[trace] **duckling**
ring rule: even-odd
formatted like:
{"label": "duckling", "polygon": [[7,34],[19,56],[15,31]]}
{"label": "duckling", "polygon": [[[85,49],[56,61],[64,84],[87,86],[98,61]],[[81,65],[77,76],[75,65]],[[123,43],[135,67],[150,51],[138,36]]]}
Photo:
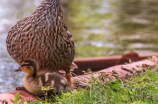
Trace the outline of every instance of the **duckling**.
{"label": "duckling", "polygon": [[71,67],[75,63],[72,63],[73,60],[75,55],[75,51],[74,42],[71,34],[68,30],[67,26],[64,24],[63,19],[63,14],[61,5],[60,0],[43,0],[41,3],[33,13],[33,14],[17,22],[11,29],[8,33],[8,35],[6,41],[7,48],[8,52],[13,59],[18,63],[21,64],[21,62],[27,59],[32,59],[36,60],[39,64],[40,65],[38,70],[44,70],[49,69],[52,71],[64,70],[66,73],[66,77],[70,86],[71,86],[71,75],[70,73]]}
{"label": "duckling", "polygon": [[42,88],[49,87],[50,91],[49,92],[61,94],[61,92],[64,92],[71,91],[71,90],[66,79],[63,75],[56,72],[48,72],[44,71],[38,72],[37,73],[38,65],[34,60],[24,60],[26,61],[22,62],[21,66],[21,70],[27,74],[27,75],[23,77],[23,82],[22,80],[25,89],[31,93],[38,95],[43,94]]}

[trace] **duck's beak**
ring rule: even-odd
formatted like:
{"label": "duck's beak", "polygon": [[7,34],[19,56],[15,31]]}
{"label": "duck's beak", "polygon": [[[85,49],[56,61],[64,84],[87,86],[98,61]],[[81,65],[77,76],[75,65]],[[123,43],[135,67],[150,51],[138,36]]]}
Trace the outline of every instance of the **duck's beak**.
{"label": "duck's beak", "polygon": [[16,72],[22,71],[21,67],[20,66],[17,70],[14,71]]}

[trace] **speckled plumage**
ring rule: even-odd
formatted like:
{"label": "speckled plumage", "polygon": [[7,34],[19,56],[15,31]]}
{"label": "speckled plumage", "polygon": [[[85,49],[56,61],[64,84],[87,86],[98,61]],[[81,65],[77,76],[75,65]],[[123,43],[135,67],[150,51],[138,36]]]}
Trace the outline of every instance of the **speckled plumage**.
{"label": "speckled plumage", "polygon": [[41,94],[43,93],[41,89],[43,88],[41,87],[48,87],[49,85],[50,90],[51,88],[50,92],[61,93],[61,91],[65,92],[70,91],[71,91],[71,90],[65,77],[62,75],[56,72],[42,72],[44,73],[40,73],[36,75],[36,77],[29,76],[27,75],[23,77],[23,84],[27,91],[28,91],[34,94]]}
{"label": "speckled plumage", "polygon": [[39,69],[51,69],[55,71],[56,70],[64,70],[68,72],[70,71],[70,67],[72,62],[74,58],[75,53],[74,44],[72,36],[63,22],[63,16],[62,9],[60,4],[60,0],[43,0],[42,2],[37,8],[32,15],[21,20],[14,26],[11,29],[8,34],[8,36],[6,42],[8,51],[10,55],[16,62],[20,64],[23,61],[27,59],[33,59],[37,61],[39,63],[40,67]]}

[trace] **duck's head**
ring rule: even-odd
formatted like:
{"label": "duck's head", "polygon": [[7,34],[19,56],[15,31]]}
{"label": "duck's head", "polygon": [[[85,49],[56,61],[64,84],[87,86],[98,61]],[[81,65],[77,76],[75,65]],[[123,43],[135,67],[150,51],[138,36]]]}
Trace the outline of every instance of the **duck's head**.
{"label": "duck's head", "polygon": [[37,67],[37,63],[33,60],[29,59],[30,60],[26,60],[21,63],[21,68],[20,66],[21,71],[25,72],[26,74],[27,72],[27,75],[34,77],[36,76]]}

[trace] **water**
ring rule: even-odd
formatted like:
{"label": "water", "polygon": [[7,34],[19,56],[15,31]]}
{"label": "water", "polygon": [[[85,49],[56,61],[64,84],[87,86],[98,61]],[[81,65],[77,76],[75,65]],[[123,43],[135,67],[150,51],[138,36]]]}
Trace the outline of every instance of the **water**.
{"label": "water", "polygon": [[[87,57],[97,57],[113,55],[121,55],[126,53],[132,51],[138,52],[139,54],[148,53],[153,53],[158,51],[158,30],[157,32],[158,24],[158,1],[154,0],[94,0],[62,0],[62,2],[64,13],[64,20],[69,30],[72,34],[75,41],[76,51],[76,58]],[[30,15],[40,3],[43,0],[0,0],[0,60],[0,71],[1,69],[0,78],[0,93],[6,92],[14,90],[18,86],[22,86],[22,77],[25,73],[20,72],[16,73],[13,71],[19,67],[9,55],[6,48],[6,40],[7,34],[11,27],[19,20],[25,17]]]}

